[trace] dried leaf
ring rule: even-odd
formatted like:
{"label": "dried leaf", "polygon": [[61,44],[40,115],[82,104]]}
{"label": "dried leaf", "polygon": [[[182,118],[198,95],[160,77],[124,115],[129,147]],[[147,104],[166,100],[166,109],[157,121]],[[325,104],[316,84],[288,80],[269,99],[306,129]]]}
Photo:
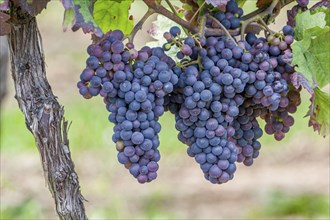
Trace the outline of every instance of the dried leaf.
{"label": "dried leaf", "polygon": [[264,8],[269,6],[272,2],[272,0],[258,0],[256,4],[258,8]]}

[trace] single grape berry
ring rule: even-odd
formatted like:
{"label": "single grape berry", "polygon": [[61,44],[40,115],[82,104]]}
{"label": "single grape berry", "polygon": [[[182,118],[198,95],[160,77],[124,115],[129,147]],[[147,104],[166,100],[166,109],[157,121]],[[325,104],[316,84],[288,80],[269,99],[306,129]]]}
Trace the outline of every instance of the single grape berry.
{"label": "single grape berry", "polygon": [[181,34],[181,30],[178,26],[174,26],[170,28],[170,34],[174,37],[176,37]]}

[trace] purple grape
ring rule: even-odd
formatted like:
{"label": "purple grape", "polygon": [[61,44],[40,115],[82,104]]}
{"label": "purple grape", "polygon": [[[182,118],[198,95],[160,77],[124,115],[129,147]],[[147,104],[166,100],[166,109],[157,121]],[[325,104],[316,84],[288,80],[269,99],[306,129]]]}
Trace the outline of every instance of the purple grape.
{"label": "purple grape", "polygon": [[179,27],[175,26],[174,26],[170,28],[170,34],[174,37],[178,37],[176,36],[181,35],[181,31]]}
{"label": "purple grape", "polygon": [[297,0],[298,5],[303,8],[307,7],[308,3],[309,5],[309,0]]}

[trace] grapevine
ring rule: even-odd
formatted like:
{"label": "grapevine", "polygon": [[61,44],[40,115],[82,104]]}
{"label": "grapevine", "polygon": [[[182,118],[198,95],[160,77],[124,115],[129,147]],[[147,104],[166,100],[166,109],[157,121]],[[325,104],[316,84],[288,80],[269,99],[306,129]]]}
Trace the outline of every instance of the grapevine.
{"label": "grapevine", "polygon": [[[295,1],[289,0],[257,1],[257,9],[246,15],[240,6],[246,1],[225,0],[217,1],[181,0],[182,8],[167,0],[143,0],[148,9],[142,18],[134,26],[134,17],[128,13],[133,0],[117,1],[100,0],[81,2],[70,0],[62,0],[65,9],[64,30],[71,24],[74,31],[80,28],[86,33],[92,33],[93,42],[87,47],[88,58],[77,85],[80,94],[87,99],[97,96],[101,96],[109,113],[108,121],[114,124],[112,140],[116,143],[118,159],[140,183],[150,182],[156,179],[159,167],[160,153],[159,148],[161,144],[158,137],[161,127],[158,120],[167,110],[174,115],[179,140],[187,146],[187,154],[199,164],[205,178],[212,183],[221,184],[233,179],[237,162],[250,167],[260,154],[261,146],[260,138],[264,133],[274,136],[275,140],[281,141],[289,131],[295,121],[294,114],[301,103],[300,91],[305,88],[311,95],[311,104],[307,114],[310,118],[309,125],[324,136],[329,132],[329,110],[323,106],[329,103],[329,94],[322,89],[330,82],[325,72],[329,71],[329,61],[322,51],[322,45],[329,36],[329,1],[322,0],[311,7],[308,0],[297,0],[295,5],[287,11],[287,21],[278,32],[269,28],[284,7]],[[163,34],[165,44],[158,47],[149,47],[135,48],[134,39],[147,19],[154,14],[160,14],[177,23]],[[1,35],[8,34],[10,30],[10,1],[0,1]],[[38,2],[22,2],[13,6],[25,9],[29,15],[34,16],[47,6],[47,1]],[[266,122],[264,128],[259,125],[260,121]]]}
{"label": "grapevine", "polygon": [[[246,14],[243,9],[246,0],[183,0],[179,1],[161,0],[142,0],[148,8],[140,20],[135,22],[130,10],[134,0],[111,1],[107,0],[61,0],[64,7],[63,31],[71,28],[73,32],[81,29],[85,34],[90,33],[92,42],[87,48],[88,57],[77,84],[79,93],[86,99],[98,96],[102,97],[108,116],[107,120],[114,124],[112,138],[116,147],[118,160],[139,183],[147,183],[155,180],[158,175],[161,145],[158,134],[161,130],[160,118],[166,112],[172,112],[178,140],[187,146],[187,153],[200,167],[205,179],[214,184],[223,184],[233,179],[239,162],[250,167],[260,155],[263,142],[259,139],[264,135],[272,135],[277,142],[283,140],[297,119],[295,114],[302,101],[301,92],[305,90],[310,94],[310,105],[306,115],[309,119],[308,125],[324,137],[329,134],[330,120],[330,95],[327,90],[330,82],[330,17],[329,0],[321,0],[313,5],[309,0],[258,0],[254,11]],[[38,29],[36,17],[47,5],[50,0],[0,0],[0,35],[7,35],[11,57],[12,73],[18,104],[25,117],[26,125],[33,135],[41,157],[45,178],[56,204],[56,211],[61,219],[87,219],[79,182],[70,153],[68,136],[68,124],[64,117],[64,110],[57,101],[47,80],[41,35]],[[152,27],[148,33],[162,32],[159,45],[136,47],[136,35],[150,18],[156,14],[175,23],[167,28]],[[272,30],[271,25],[281,13],[288,17],[279,30]],[[288,11],[282,10],[287,5]]]}
{"label": "grapevine", "polygon": [[[199,164],[205,178],[212,183],[224,183],[232,179],[236,170],[236,163],[242,162],[249,167],[260,154],[261,144],[258,140],[264,133],[271,135],[278,141],[283,139],[294,123],[294,114],[301,102],[300,93],[302,86],[294,79],[298,72],[292,62],[293,54],[291,45],[294,43],[295,25],[294,19],[298,12],[307,10],[308,1],[299,0],[297,5],[288,12],[288,23],[278,32],[269,29],[268,25],[277,15],[283,3],[276,0],[246,16],[235,0],[230,0],[223,3],[188,1],[182,1],[185,8],[190,8],[184,12],[186,20],[179,17],[170,1],[166,1],[173,13],[156,1],[143,1],[148,5],[149,10],[127,36],[120,30],[111,30],[88,47],[87,51],[90,56],[86,61],[86,67],[81,74],[78,86],[80,94],[87,99],[99,95],[103,98],[106,108],[110,112],[109,121],[115,124],[113,137],[118,153],[118,159],[140,183],[149,182],[157,178],[158,163],[160,159],[158,134],[161,127],[157,120],[168,110],[175,115],[176,125],[179,140],[188,146],[187,154]],[[185,30],[185,36],[177,25],[163,34],[167,43],[160,47],[151,48],[146,46],[139,50],[134,48],[134,37],[148,17],[156,12],[168,17],[178,23]],[[165,53],[173,50],[176,55],[177,63]],[[266,121],[263,130],[259,124],[260,119]],[[257,31],[250,28],[253,24],[257,27]],[[264,30],[264,35],[260,34],[260,30]]]}

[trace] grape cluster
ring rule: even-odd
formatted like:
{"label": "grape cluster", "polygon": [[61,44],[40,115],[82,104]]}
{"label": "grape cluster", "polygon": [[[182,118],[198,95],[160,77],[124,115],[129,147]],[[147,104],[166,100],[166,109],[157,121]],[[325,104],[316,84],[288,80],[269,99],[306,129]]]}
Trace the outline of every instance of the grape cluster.
{"label": "grape cluster", "polygon": [[125,67],[129,61],[131,55],[129,51],[125,50],[125,46],[122,41],[124,36],[122,32],[118,30],[108,33],[100,43],[96,44],[91,44],[87,49],[89,56],[86,61],[86,68],[82,72],[80,76],[80,81],[78,82],[78,86],[80,94],[86,98],[91,98],[92,96],[96,96],[100,94],[104,98],[109,92],[114,91],[111,81],[113,79],[115,71],[123,71]]}
{"label": "grape cluster", "polygon": [[[236,170],[236,162],[241,162],[247,166],[251,166],[259,155],[261,144],[258,139],[264,134],[258,122],[259,118],[267,123],[264,128],[265,133],[272,135],[278,140],[282,140],[294,122],[293,114],[300,103],[300,88],[296,89],[291,82],[291,77],[295,70],[291,64],[292,58],[291,46],[294,33],[292,26],[287,25],[278,33],[270,33],[264,37],[259,37],[251,33],[245,33],[245,41],[226,36],[201,36],[195,35],[182,37],[180,28],[175,26],[163,34],[167,42],[161,47],[150,48],[146,46],[137,51],[132,43],[124,44],[124,34],[118,30],[110,31],[97,43],[91,44],[87,50],[89,56],[86,61],[86,68],[82,71],[78,85],[80,94],[87,99],[98,95],[102,96],[107,109],[110,113],[108,120],[115,124],[112,138],[118,151],[118,159],[141,184],[156,179],[160,154],[158,148],[160,144],[158,134],[162,128],[158,120],[166,110],[175,115],[175,126],[178,131],[178,139],[188,146],[187,154],[199,164],[205,178],[212,183],[217,184],[225,183],[233,178]],[[243,11],[234,0],[229,0],[224,11],[205,8],[206,12],[215,18],[227,29],[239,29]],[[174,45],[180,49],[175,53],[179,63],[174,62],[164,51],[172,50]],[[206,22],[206,27],[219,29],[219,23],[209,18]],[[198,6],[197,0],[184,1],[193,8]],[[298,7],[305,8],[308,1],[301,0]],[[193,11],[187,10],[185,16],[192,18]]]}
{"label": "grape cluster", "polygon": [[125,166],[134,177],[141,183],[149,182],[156,179],[160,154],[158,150],[159,142],[158,133],[160,132],[161,126],[158,122],[159,117],[164,113],[164,97],[171,92],[178,81],[178,76],[170,69],[174,61],[167,56],[161,48],[154,48],[144,47],[139,51],[135,51],[133,44],[127,44],[126,49],[123,41],[123,34],[119,31],[114,31],[107,34],[100,43],[89,46],[87,51],[90,55],[86,62],[87,66],[81,75],[81,80],[78,84],[80,93],[86,98],[100,94],[104,99],[107,109],[110,113],[109,117],[109,121],[114,123],[114,133],[112,138],[116,145],[118,152],[118,161]]}
{"label": "grape cluster", "polygon": [[289,133],[287,132],[291,129],[290,128],[294,123],[294,118],[289,114],[291,113],[292,114],[296,112],[297,108],[297,106],[299,106],[301,102],[300,95],[299,91],[292,89],[285,98],[284,104],[276,111],[271,111],[267,113],[264,117],[265,121],[266,121],[265,130],[267,134],[274,134],[275,139],[279,141],[283,139],[285,137],[285,133]]}
{"label": "grape cluster", "polygon": [[229,124],[224,116],[224,111],[230,111],[231,105],[226,105],[221,100],[222,87],[215,82],[207,70],[199,74],[198,69],[194,66],[188,66],[184,71],[179,81],[182,89],[181,104],[180,108],[176,113],[176,129],[180,131],[178,139],[189,146],[187,152],[189,156],[194,157],[204,173],[206,179],[214,183],[223,183],[233,178],[233,175],[236,170],[237,150],[234,143],[227,139],[233,135],[234,130]]}
{"label": "grape cluster", "polygon": [[[290,46],[293,41],[293,29],[289,26],[285,26],[280,34],[267,36],[266,38],[258,37],[251,33],[247,33],[244,41],[235,42],[225,36],[201,38],[201,39],[189,36],[180,42],[180,31],[177,27],[173,27],[163,35],[169,44],[181,45],[181,50],[177,52],[177,57],[183,66],[182,73],[179,73],[179,82],[176,88],[166,101],[167,109],[176,115],[176,127],[179,132],[178,139],[188,145],[188,155],[195,158],[208,180],[213,183],[222,183],[231,179],[236,169],[235,162],[242,162],[247,166],[253,165],[253,159],[258,157],[261,145],[258,139],[262,136],[263,132],[257,120],[258,116],[266,122],[265,130],[267,134],[274,134],[275,140],[281,140],[294,122],[293,117],[288,113],[294,113],[300,102],[299,92],[291,85],[290,76],[295,70],[291,65],[292,53]],[[219,166],[219,161],[223,161],[224,157],[231,169]],[[211,123],[215,123],[212,129],[216,129],[218,134],[209,128]],[[213,153],[213,148],[220,149],[217,155]],[[236,150],[231,149],[232,144],[236,145]],[[218,176],[213,174],[213,170],[217,170]],[[221,155],[226,147],[225,152],[227,156]],[[195,64],[197,59],[201,65]],[[226,178],[220,176],[225,174]]]}
{"label": "grape cluster", "polygon": [[114,79],[115,87],[118,91],[117,98],[111,97],[109,99],[108,109],[111,113],[109,117],[110,121],[115,123],[113,139],[117,144],[117,150],[119,151],[118,158],[119,162],[125,165],[133,176],[137,178],[140,183],[150,182],[157,177],[158,163],[160,156],[158,149],[159,143],[158,133],[160,132],[161,126],[158,122],[159,117],[164,114],[164,108],[163,104],[165,95],[172,92],[174,86],[177,82],[178,78],[171,70],[167,62],[162,61],[165,55],[161,48],[142,48],[142,51],[133,65],[132,71],[124,72],[117,71],[114,75]]}
{"label": "grape cluster", "polygon": [[[290,114],[295,113],[298,105],[301,103],[299,91],[292,86],[290,79],[290,75],[294,73],[294,69],[291,65],[292,57],[292,51],[290,46],[293,42],[293,36],[294,32],[291,26],[287,25],[282,28],[283,35],[277,37],[272,35],[268,35],[267,39],[255,38],[251,42],[253,45],[250,51],[260,54],[264,53],[268,58],[265,60],[269,63],[263,66],[259,63],[259,69],[267,70],[263,68],[269,66],[274,70],[272,74],[268,74],[265,76],[272,78],[272,81],[266,79],[266,86],[263,88],[262,95],[259,90],[253,98],[254,104],[261,104],[269,109],[268,114],[261,116],[266,122],[265,130],[267,134],[274,134],[275,139],[279,141],[285,137],[285,133],[287,133],[294,122],[293,118]],[[256,78],[258,78],[258,74],[259,70],[256,73]],[[272,95],[267,98],[267,94]]]}

